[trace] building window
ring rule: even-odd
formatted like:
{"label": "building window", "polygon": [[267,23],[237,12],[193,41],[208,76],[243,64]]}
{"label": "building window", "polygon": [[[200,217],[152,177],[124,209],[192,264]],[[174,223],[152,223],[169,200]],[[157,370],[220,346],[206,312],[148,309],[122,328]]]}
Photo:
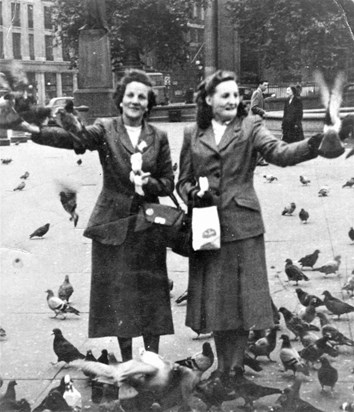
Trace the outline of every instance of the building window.
{"label": "building window", "polygon": [[71,73],[62,73],[62,96],[73,96],[73,74]]}
{"label": "building window", "polygon": [[29,34],[29,50],[30,60],[35,60],[35,56],[34,43],[34,36],[33,34]]}
{"label": "building window", "polygon": [[51,30],[53,28],[52,23],[51,8],[49,7],[44,6],[44,25],[45,29]]}
{"label": "building window", "polygon": [[28,5],[27,8],[28,24],[28,28],[32,28],[34,27],[33,24],[33,5]]}
{"label": "building window", "polygon": [[13,39],[13,55],[14,59],[22,59],[21,50],[21,34],[19,33],[13,33],[12,37]]}
{"label": "building window", "polygon": [[2,27],[3,23],[3,18],[2,13],[3,9],[2,6],[2,2],[0,2],[0,24]]}
{"label": "building window", "polygon": [[3,33],[1,30],[0,35],[0,58],[3,59],[4,59],[4,54],[3,39]]}
{"label": "building window", "polygon": [[54,73],[46,73],[44,74],[45,80],[45,98],[46,104],[48,103],[51,98],[57,97],[57,93],[56,74]]}
{"label": "building window", "polygon": [[11,3],[11,17],[12,25],[14,26],[19,27],[21,26],[20,11],[20,3]]}
{"label": "building window", "polygon": [[46,60],[51,61],[55,60],[54,59],[53,54],[53,40],[52,36],[45,36],[45,52]]}

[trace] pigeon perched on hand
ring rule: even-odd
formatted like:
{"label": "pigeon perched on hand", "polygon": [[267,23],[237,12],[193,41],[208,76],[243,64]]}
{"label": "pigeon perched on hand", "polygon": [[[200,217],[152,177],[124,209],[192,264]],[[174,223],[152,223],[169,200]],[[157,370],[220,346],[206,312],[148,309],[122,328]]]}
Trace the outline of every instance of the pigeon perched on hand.
{"label": "pigeon perched on hand", "polygon": [[80,316],[80,312],[76,309],[58,297],[55,297],[53,291],[49,289],[46,291],[47,295],[47,302],[48,306],[51,310],[55,312],[55,319],[59,314],[63,315],[63,316],[65,320],[65,314],[70,313],[72,313],[78,316]]}
{"label": "pigeon perched on hand", "polygon": [[347,181],[346,182],[342,187],[342,188],[349,187],[349,188],[353,187],[354,183],[354,177],[351,178]]}
{"label": "pigeon perched on hand", "polygon": [[287,276],[289,281],[295,281],[297,286],[299,281],[304,280],[309,282],[309,278],[302,272],[298,266],[294,265],[291,259],[286,259],[285,270],[285,272]]}
{"label": "pigeon perched on hand", "polygon": [[331,91],[329,89],[321,72],[315,70],[314,78],[319,87],[322,103],[326,110],[323,131],[324,137],[318,149],[318,153],[322,156],[328,158],[334,158],[339,156],[344,153],[345,149],[340,139],[339,134],[342,126],[339,112],[342,100],[343,87],[345,82],[345,76],[342,72],[337,75],[334,81],[334,85]]}
{"label": "pigeon perched on hand", "polygon": [[329,361],[326,357],[322,357],[321,359],[320,357],[321,367],[317,370],[318,378],[323,392],[325,386],[326,386],[330,387],[332,392],[333,392],[335,385],[338,380],[338,373],[337,369],[332,366]]}
{"label": "pigeon perched on hand", "polygon": [[319,256],[320,250],[317,249],[311,254],[306,255],[297,261],[301,264],[301,268],[305,267],[309,267],[313,268],[314,265],[317,261]]}
{"label": "pigeon perched on hand", "polygon": [[64,281],[60,286],[58,290],[58,297],[63,300],[69,303],[69,300],[74,291],[74,289],[72,285],[69,280],[69,275],[65,275],[65,277]]}
{"label": "pigeon perched on hand", "polygon": [[60,329],[56,328],[52,330],[54,335],[53,345],[53,349],[58,358],[57,362],[63,361],[69,363],[77,359],[83,359],[86,357],[82,353],[64,337]]}
{"label": "pigeon perched on hand", "polygon": [[310,303],[310,302],[314,303],[315,307],[323,306],[324,304],[322,300],[318,297],[316,295],[310,294],[306,292],[300,288],[296,288],[296,290],[295,291],[301,304],[304,306],[308,306]]}
{"label": "pigeon perched on hand", "polygon": [[48,223],[44,225],[35,230],[29,237],[30,239],[34,237],[42,237],[49,231],[50,225],[49,223]]}
{"label": "pigeon perched on hand", "polygon": [[26,184],[24,181],[22,181],[12,190],[15,191],[21,191],[25,188]]}
{"label": "pigeon perched on hand", "polygon": [[314,271],[318,271],[325,274],[325,275],[334,274],[337,272],[341,263],[341,257],[340,255],[336,255],[333,260],[331,260],[327,261],[324,265],[311,269]]}
{"label": "pigeon perched on hand", "polygon": [[307,184],[311,183],[311,180],[307,178],[304,176],[300,175],[299,180],[300,178],[300,182],[304,185],[309,185]]}
{"label": "pigeon perched on hand", "polygon": [[30,175],[28,171],[26,171],[21,177],[20,175],[20,179],[24,179],[24,180],[28,179],[29,175]]}
{"label": "pigeon perched on hand", "polygon": [[299,217],[301,221],[301,222],[306,223],[307,223],[307,222],[309,218],[309,214],[306,210],[302,208],[299,213]]}
{"label": "pigeon perched on hand", "polygon": [[284,208],[282,212],[283,217],[285,215],[291,216],[295,210],[296,208],[296,204],[293,202],[291,202],[290,205],[289,205],[285,207]]}
{"label": "pigeon perched on hand", "polygon": [[55,113],[55,119],[59,126],[60,126],[65,130],[77,136],[82,132],[83,128],[81,121],[78,116],[78,113],[74,107],[73,100],[67,99],[66,103],[64,108],[59,108]]}
{"label": "pigeon perched on hand", "polygon": [[350,305],[347,303],[337,298],[333,297],[329,291],[324,291],[322,294],[325,296],[324,301],[324,303],[326,307],[332,314],[337,315],[339,320],[341,315],[352,312],[354,312],[354,306]]}

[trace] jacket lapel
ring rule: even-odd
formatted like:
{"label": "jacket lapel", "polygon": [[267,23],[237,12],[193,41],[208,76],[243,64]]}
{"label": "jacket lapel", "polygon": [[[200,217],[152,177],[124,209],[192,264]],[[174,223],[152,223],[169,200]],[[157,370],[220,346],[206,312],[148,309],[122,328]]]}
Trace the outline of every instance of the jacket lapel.
{"label": "jacket lapel", "polygon": [[215,141],[215,138],[213,130],[211,124],[208,129],[204,130],[199,130],[198,133],[198,138],[199,142],[206,146],[210,149],[216,152],[218,152],[219,151]]}
{"label": "jacket lapel", "polygon": [[229,145],[235,139],[239,137],[239,133],[241,129],[241,119],[238,117],[236,117],[235,120],[230,123],[226,129],[224,134],[218,146],[219,151],[225,150]]}
{"label": "jacket lapel", "polygon": [[145,121],[144,120],[141,133],[139,137],[137,146],[142,148],[141,152],[142,151],[145,152],[149,147],[153,145],[154,137],[155,133],[151,126]]}
{"label": "jacket lapel", "polygon": [[121,141],[126,150],[131,154],[135,153],[135,149],[132,144],[128,134],[124,126],[123,121],[121,117],[118,117],[115,122],[116,130]]}

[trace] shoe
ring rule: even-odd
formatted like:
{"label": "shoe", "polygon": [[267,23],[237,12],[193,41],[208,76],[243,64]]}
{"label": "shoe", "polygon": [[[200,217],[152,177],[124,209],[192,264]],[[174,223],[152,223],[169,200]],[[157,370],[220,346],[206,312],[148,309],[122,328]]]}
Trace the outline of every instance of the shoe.
{"label": "shoe", "polygon": [[258,161],[257,166],[267,166],[270,164],[268,163],[263,159],[262,159]]}

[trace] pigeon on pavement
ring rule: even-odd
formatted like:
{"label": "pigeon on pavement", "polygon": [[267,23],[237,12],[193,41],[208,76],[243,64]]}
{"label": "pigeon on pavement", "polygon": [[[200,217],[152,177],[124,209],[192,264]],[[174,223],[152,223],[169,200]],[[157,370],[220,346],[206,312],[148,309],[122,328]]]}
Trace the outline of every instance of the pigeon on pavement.
{"label": "pigeon on pavement", "polygon": [[329,193],[329,188],[328,186],[324,186],[322,187],[321,187],[318,193],[318,196],[321,197],[328,197]]}
{"label": "pigeon on pavement", "polygon": [[58,358],[57,362],[63,361],[69,363],[77,359],[83,359],[86,357],[64,337],[60,329],[56,328],[53,330],[54,338],[53,343],[53,347],[54,351]]}
{"label": "pigeon on pavement", "polygon": [[67,275],[65,275],[65,277],[64,281],[60,286],[58,292],[58,297],[63,300],[65,300],[68,304],[69,302],[69,300],[74,291],[73,287],[69,280],[69,276]]}
{"label": "pigeon on pavement", "polygon": [[278,178],[272,175],[270,175],[266,174],[268,175],[263,175],[263,178],[264,176],[266,182],[271,183],[274,181],[277,181],[278,179]]}
{"label": "pigeon on pavement", "polygon": [[78,159],[76,163],[80,166],[82,163],[82,159],[80,159],[82,158]]}
{"label": "pigeon on pavement", "polygon": [[53,388],[49,391],[47,395],[37,407],[32,412],[41,412],[46,410],[57,411],[69,411],[71,410],[62,397],[65,390],[65,384],[64,379],[65,377],[63,376],[60,381],[59,385]]}
{"label": "pigeon on pavement", "polygon": [[285,207],[284,208],[282,212],[283,217],[284,215],[288,215],[288,216],[292,215],[296,208],[296,204],[293,202],[291,202],[290,205],[289,205]]}
{"label": "pigeon on pavement", "polygon": [[352,227],[351,227],[348,233],[348,235],[352,242],[354,242],[354,228]]}
{"label": "pigeon on pavement", "polygon": [[352,312],[354,312],[354,306],[350,305],[347,303],[339,299],[332,296],[330,292],[326,290],[322,293],[325,297],[324,299],[324,303],[326,307],[332,314],[337,315],[339,320],[341,315]]}
{"label": "pigeon on pavement", "polygon": [[338,380],[338,373],[337,369],[332,366],[329,361],[326,357],[322,357],[320,358],[321,366],[317,371],[318,375],[318,379],[320,383],[323,392],[325,386],[331,387],[331,391],[333,391],[336,383]]}
{"label": "pigeon on pavement", "polygon": [[101,352],[101,354],[97,360],[97,362],[99,362],[107,365],[109,364],[108,353],[107,349],[103,349]]}
{"label": "pigeon on pavement", "polygon": [[303,306],[307,306],[309,305],[311,301],[315,301],[315,307],[323,306],[324,304],[322,300],[318,297],[316,295],[310,294],[306,292],[300,288],[296,288],[296,293],[300,302]]}
{"label": "pigeon on pavement", "polygon": [[46,291],[47,295],[47,302],[48,306],[51,310],[55,312],[55,316],[53,317],[57,317],[60,314],[64,316],[65,319],[65,314],[70,313],[72,313],[78,316],[80,316],[80,312],[76,309],[58,297],[55,297],[53,291],[49,289]]}
{"label": "pigeon on pavement", "polygon": [[276,342],[277,332],[279,328],[278,326],[275,326],[268,331],[265,336],[259,339],[252,343],[248,346],[248,350],[255,356],[255,360],[258,356],[267,356],[270,361],[273,361],[270,357],[270,355],[274,350],[276,346]]}
{"label": "pigeon on pavement", "polygon": [[5,400],[2,402],[0,402],[0,410],[6,412],[14,411],[21,412],[31,412],[31,407],[28,401],[24,398],[22,398],[22,399],[18,401],[10,400]]}
{"label": "pigeon on pavement", "polygon": [[351,339],[347,337],[334,326],[332,325],[325,314],[321,312],[317,312],[317,316],[320,320],[322,335],[324,336],[328,336],[331,342],[335,345],[339,345],[354,346],[354,341]]}
{"label": "pigeon on pavement", "polygon": [[302,208],[299,213],[299,217],[301,221],[301,222],[306,223],[309,218],[309,214],[306,210]]}
{"label": "pigeon on pavement", "polygon": [[25,188],[26,184],[24,181],[22,181],[12,190],[15,191],[21,191]]}
{"label": "pigeon on pavement", "polygon": [[298,266],[294,265],[291,259],[286,259],[285,270],[285,272],[287,276],[289,281],[295,281],[297,286],[299,281],[304,280],[309,282],[309,278],[302,272]]}
{"label": "pigeon on pavement", "polygon": [[202,347],[202,351],[195,354],[183,360],[175,361],[175,363],[189,368],[193,370],[202,372],[203,374],[207,370],[213,365],[214,359],[214,354],[211,346],[209,342],[205,342]]}
{"label": "pigeon on pavement", "polygon": [[292,370],[295,376],[296,372],[301,372],[309,377],[309,371],[307,366],[302,360],[299,354],[295,348],[293,348],[290,342],[289,335],[283,334],[279,337],[282,341],[282,345],[279,353],[280,359],[284,367],[284,373],[288,370]]}
{"label": "pigeon on pavement", "polygon": [[304,185],[309,185],[307,184],[311,183],[311,180],[307,178],[304,176],[300,175],[299,180],[300,178],[300,182]]}
{"label": "pigeon on pavement", "polygon": [[276,404],[281,405],[281,412],[325,412],[315,407],[306,401],[300,398],[300,391],[301,385],[305,377],[299,375],[295,377],[295,380],[292,386],[284,389],[282,394],[277,400]]}
{"label": "pigeon on pavement", "polygon": [[48,223],[44,225],[35,230],[29,237],[30,239],[34,237],[43,237],[49,230],[50,224]]}
{"label": "pigeon on pavement", "polygon": [[306,255],[298,260],[301,266],[301,268],[305,267],[309,267],[313,268],[314,265],[318,259],[320,251],[320,250],[317,249],[311,254]]}
{"label": "pigeon on pavement", "polygon": [[307,330],[317,331],[321,330],[315,325],[306,323],[302,320],[296,315],[292,314],[288,309],[284,307],[280,307],[279,312],[283,314],[284,320],[287,328],[295,335],[295,339],[297,339],[303,331]]}
{"label": "pigeon on pavement", "polygon": [[314,271],[318,271],[325,274],[325,275],[334,274],[337,272],[341,263],[341,257],[340,255],[336,255],[333,260],[331,260],[327,261],[324,265],[311,269]]}
{"label": "pigeon on pavement", "polygon": [[342,290],[346,290],[349,296],[350,293],[351,297],[353,297],[354,295],[354,275],[351,275],[347,280],[346,282],[342,288]]}
{"label": "pigeon on pavement", "polygon": [[0,339],[5,339],[6,337],[6,333],[5,329],[3,329],[0,325]]}
{"label": "pigeon on pavement", "polygon": [[[344,402],[341,404],[339,409],[343,411],[352,412],[354,412],[354,401],[347,401],[349,402]],[[354,151],[352,148],[353,152],[354,154]]]}
{"label": "pigeon on pavement", "polygon": [[20,175],[20,179],[22,179],[26,180],[29,176],[30,175],[28,171],[26,171],[21,177]]}
{"label": "pigeon on pavement", "polygon": [[349,179],[342,187],[342,188],[349,187],[351,188],[354,184],[354,179],[353,177]]}
{"label": "pigeon on pavement", "polygon": [[5,394],[1,396],[0,401],[1,402],[3,402],[5,400],[17,401],[16,400],[16,394],[15,387],[17,384],[16,380],[10,380],[8,383],[7,388]]}
{"label": "pigeon on pavement", "polygon": [[12,159],[10,158],[3,158],[5,159],[1,159],[1,163],[3,164],[7,164],[6,165],[11,163],[12,161]]}
{"label": "pigeon on pavement", "polygon": [[308,306],[301,308],[301,309],[298,314],[299,317],[304,321],[308,323],[310,323],[314,320],[316,316],[316,312],[317,302],[316,298],[313,298]]}

